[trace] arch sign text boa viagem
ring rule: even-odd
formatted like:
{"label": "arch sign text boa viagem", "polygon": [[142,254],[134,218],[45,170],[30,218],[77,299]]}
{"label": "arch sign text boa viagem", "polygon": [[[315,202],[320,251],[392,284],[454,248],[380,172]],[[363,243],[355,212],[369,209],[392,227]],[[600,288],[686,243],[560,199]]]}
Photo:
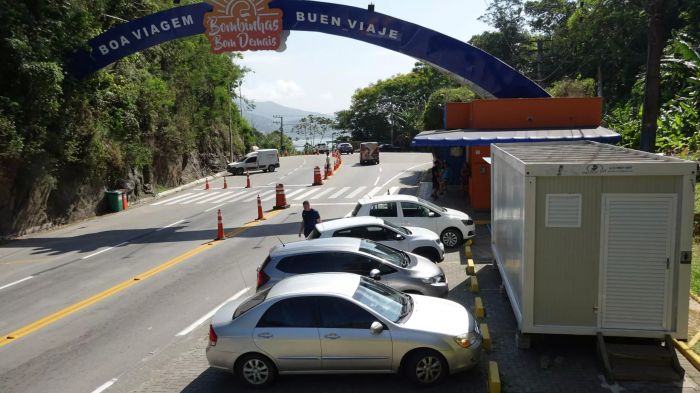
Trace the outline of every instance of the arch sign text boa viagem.
{"label": "arch sign text boa viagem", "polygon": [[[256,50],[284,50],[290,31],[313,31],[356,39],[407,55],[430,64],[454,75],[469,85],[482,97],[511,98],[549,97],[548,93],[535,83],[500,60],[475,47],[430,29],[386,15],[365,9],[323,2],[300,0],[213,0],[169,9],[118,25],[89,41],[87,50],[75,54],[71,60],[71,70],[76,77],[82,78],[128,55],[167,41],[205,33],[214,53]],[[445,11],[436,6],[436,13]]]}

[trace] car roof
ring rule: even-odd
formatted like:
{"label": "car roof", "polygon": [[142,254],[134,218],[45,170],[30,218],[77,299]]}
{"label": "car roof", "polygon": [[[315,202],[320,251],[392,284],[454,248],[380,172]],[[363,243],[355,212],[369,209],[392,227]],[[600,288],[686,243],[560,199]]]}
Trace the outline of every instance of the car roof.
{"label": "car roof", "polygon": [[295,295],[310,295],[337,294],[352,297],[359,283],[361,276],[349,273],[314,273],[297,275],[286,278],[280,281],[273,286],[267,296],[268,299],[276,297]]}
{"label": "car roof", "polygon": [[405,201],[414,202],[419,202],[417,197],[412,195],[398,194],[393,195],[381,195],[363,198],[357,202],[364,205],[368,203],[385,202]]}
{"label": "car roof", "polygon": [[384,225],[384,220],[380,218],[371,216],[358,216],[354,217],[342,218],[323,222],[315,226],[320,232],[331,231],[357,226],[376,225]]}
{"label": "car roof", "polygon": [[355,251],[359,250],[361,239],[353,238],[327,238],[321,239],[306,240],[278,245],[272,248],[270,252],[270,256],[282,256],[300,254],[322,251]]}

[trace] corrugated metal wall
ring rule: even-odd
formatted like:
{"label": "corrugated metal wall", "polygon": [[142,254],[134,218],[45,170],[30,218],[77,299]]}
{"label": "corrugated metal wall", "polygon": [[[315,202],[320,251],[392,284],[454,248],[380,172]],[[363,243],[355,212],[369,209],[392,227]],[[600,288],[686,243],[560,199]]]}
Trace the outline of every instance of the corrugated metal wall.
{"label": "corrugated metal wall", "polygon": [[[602,193],[675,193],[681,178],[669,176],[589,177],[537,177],[537,190],[535,252],[535,264],[534,325],[597,326],[597,314],[595,308],[598,304],[598,285],[600,257],[601,207]],[[578,193],[582,195],[581,228],[545,228],[546,198],[547,193],[555,194]]]}

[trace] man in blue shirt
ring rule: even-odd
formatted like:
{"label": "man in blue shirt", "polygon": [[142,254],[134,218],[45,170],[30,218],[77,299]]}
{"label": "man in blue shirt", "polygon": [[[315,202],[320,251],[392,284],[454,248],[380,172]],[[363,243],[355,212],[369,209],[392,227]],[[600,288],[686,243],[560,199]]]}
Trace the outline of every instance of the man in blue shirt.
{"label": "man in blue shirt", "polygon": [[304,237],[307,237],[313,230],[316,224],[321,222],[320,214],[315,210],[310,207],[309,201],[304,201],[303,203],[302,222],[299,231],[299,237],[301,237],[303,231]]}

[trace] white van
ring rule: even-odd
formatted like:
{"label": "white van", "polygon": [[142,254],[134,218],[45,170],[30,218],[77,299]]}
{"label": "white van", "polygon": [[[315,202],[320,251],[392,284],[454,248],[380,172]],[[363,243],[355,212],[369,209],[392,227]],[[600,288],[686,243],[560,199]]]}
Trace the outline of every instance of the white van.
{"label": "white van", "polygon": [[257,170],[261,170],[264,172],[273,172],[280,166],[279,159],[279,154],[277,149],[262,149],[249,153],[239,161],[228,164],[228,172],[234,175],[241,175],[248,171]]}

